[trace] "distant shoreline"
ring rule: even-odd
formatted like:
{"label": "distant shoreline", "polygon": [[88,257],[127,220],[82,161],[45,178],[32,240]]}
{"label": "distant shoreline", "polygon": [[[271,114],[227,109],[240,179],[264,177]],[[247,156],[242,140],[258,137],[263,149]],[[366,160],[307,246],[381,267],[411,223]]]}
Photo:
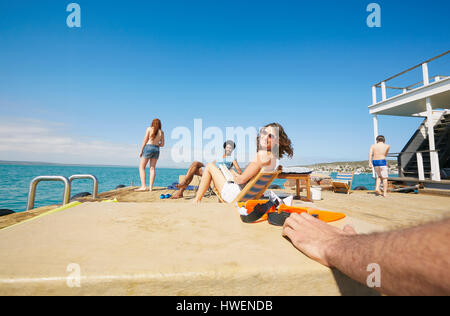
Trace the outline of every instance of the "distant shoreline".
{"label": "distant shoreline", "polygon": [[[19,161],[0,160],[0,165],[8,165],[31,166],[58,166],[87,167],[109,167],[132,168],[138,168],[138,166],[126,165],[113,165],[91,164],[75,164],[77,163],[69,164],[65,163],[43,162]],[[360,171],[367,168],[369,163],[366,159],[365,161],[358,161],[336,162],[332,162],[309,164],[302,165],[299,167],[305,167],[313,169],[329,169],[334,169],[338,167],[337,169],[360,169]],[[188,169],[181,167],[159,167],[165,169]],[[388,163],[391,168],[396,165],[396,161],[388,161]]]}

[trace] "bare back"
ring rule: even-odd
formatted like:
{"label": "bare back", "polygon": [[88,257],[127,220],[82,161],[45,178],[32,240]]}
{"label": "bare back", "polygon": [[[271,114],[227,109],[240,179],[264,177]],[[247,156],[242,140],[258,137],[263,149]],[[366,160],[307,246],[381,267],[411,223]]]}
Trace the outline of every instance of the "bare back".
{"label": "bare back", "polygon": [[371,147],[372,159],[375,160],[385,160],[389,152],[390,148],[390,146],[384,143],[380,142]]}
{"label": "bare back", "polygon": [[148,140],[147,144],[151,145],[160,146],[163,142],[163,134],[162,130],[159,130],[156,135],[152,140],[151,137],[151,136],[153,132],[153,127],[149,127],[147,130],[148,136]]}

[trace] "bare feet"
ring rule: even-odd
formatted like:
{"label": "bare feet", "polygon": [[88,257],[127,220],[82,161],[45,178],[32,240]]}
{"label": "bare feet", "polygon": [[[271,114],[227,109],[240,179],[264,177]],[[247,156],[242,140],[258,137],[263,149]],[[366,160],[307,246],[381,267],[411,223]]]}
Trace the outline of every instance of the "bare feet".
{"label": "bare feet", "polygon": [[180,190],[179,190],[173,195],[172,195],[171,199],[178,199],[183,198],[183,192]]}
{"label": "bare feet", "polygon": [[380,196],[383,195],[381,191],[377,190],[375,192],[376,196]]}
{"label": "bare feet", "polygon": [[135,192],[144,192],[148,191],[147,187],[141,187],[137,189],[136,188]]}
{"label": "bare feet", "polygon": [[202,201],[195,198],[192,202],[194,204],[200,204],[201,202]]}

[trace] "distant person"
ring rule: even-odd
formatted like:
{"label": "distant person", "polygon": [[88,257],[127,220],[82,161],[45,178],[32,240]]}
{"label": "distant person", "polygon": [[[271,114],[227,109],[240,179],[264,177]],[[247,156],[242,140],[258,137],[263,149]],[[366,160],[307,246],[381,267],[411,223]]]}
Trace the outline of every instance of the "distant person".
{"label": "distant person", "polygon": [[[140,176],[141,182],[141,187],[135,191],[141,192],[146,191],[152,191],[153,186],[155,178],[155,170],[156,164],[160,154],[160,148],[164,146],[164,133],[161,128],[161,121],[158,119],[154,119],[151,126],[147,128],[145,136],[140,153],[140,157],[141,159],[139,169]],[[148,189],[146,186],[146,175],[145,168],[150,160],[150,185]]]}
{"label": "distant person", "polygon": [[[386,141],[384,136],[378,136],[376,140],[377,144],[371,146],[369,156],[369,164],[370,168],[374,168],[375,172],[377,176],[376,183],[376,195],[382,195],[387,198],[388,182],[388,166],[386,158],[389,153],[390,146],[385,143]],[[383,192],[382,194],[380,187],[382,181],[383,183]]]}
{"label": "distant person", "polygon": [[282,235],[288,238],[296,248],[310,258],[325,266],[337,269],[351,278],[365,285],[371,273],[367,271],[371,265],[376,264],[379,268],[379,288],[374,288],[379,292],[389,295],[450,295],[450,274],[448,270],[450,266],[450,219],[411,228],[389,232],[377,233],[366,235],[358,235],[352,227],[347,225],[341,230],[317,219],[304,212],[303,214],[292,214],[286,221],[284,225]]}
{"label": "distant person", "polygon": [[[184,181],[177,185],[178,190],[172,197],[172,199],[178,199],[183,197],[183,193],[192,181],[194,176],[196,175],[201,177],[203,174],[203,170],[204,164],[200,162],[196,161],[191,164],[185,177]],[[229,140],[223,144],[224,152],[223,156],[219,159],[213,162],[213,164],[225,164],[228,169],[234,168],[238,174],[242,174],[242,172],[237,161],[233,155],[236,145],[233,141]]]}

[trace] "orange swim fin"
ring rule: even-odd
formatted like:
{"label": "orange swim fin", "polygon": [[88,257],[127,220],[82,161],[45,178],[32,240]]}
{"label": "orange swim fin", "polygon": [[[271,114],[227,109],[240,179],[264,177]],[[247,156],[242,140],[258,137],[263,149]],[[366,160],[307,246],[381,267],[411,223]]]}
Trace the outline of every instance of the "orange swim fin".
{"label": "orange swim fin", "polygon": [[328,223],[337,221],[342,219],[346,217],[346,215],[342,213],[338,213],[334,212],[324,211],[308,207],[293,207],[287,206],[283,204],[282,206],[281,204],[278,210],[279,212],[294,213],[300,214],[306,212],[310,215],[316,215],[318,219]]}

